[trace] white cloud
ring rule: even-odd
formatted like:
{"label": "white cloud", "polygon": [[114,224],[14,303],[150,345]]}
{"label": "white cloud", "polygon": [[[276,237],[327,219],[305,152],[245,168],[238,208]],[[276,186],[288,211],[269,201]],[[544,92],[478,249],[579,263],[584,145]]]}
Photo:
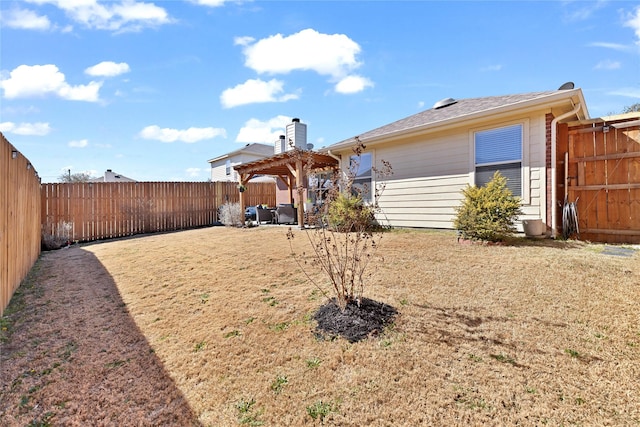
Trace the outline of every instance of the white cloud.
{"label": "white cloud", "polygon": [[245,57],[245,65],[260,74],[285,74],[295,71],[313,71],[321,75],[329,76],[331,81],[336,83],[335,89],[337,93],[350,94],[359,92],[374,84],[367,78],[352,73],[363,64],[357,58],[361,51],[360,46],[344,34],[324,34],[312,29],[306,29],[289,36],[278,34],[256,41],[251,37],[238,37],[234,38],[234,44],[242,46]]}
{"label": "white cloud", "polygon": [[0,113],[0,117],[3,113],[8,114],[19,114],[21,115],[26,114],[39,113],[41,110],[33,105],[28,106],[11,106],[3,107]]}
{"label": "white cloud", "polygon": [[628,87],[626,88],[622,88],[618,89],[608,92],[609,95],[614,95],[640,99],[640,88],[634,88]]}
{"label": "white cloud", "polygon": [[224,90],[220,97],[220,102],[224,108],[231,108],[242,105],[254,103],[275,102],[284,102],[289,100],[298,98],[298,94],[282,94],[283,90],[283,82],[275,79],[266,82],[260,79],[251,79],[234,87]]}
{"label": "white cloud", "polygon": [[573,7],[575,5],[579,6],[570,11],[566,11],[565,15],[565,19],[572,22],[577,21],[583,21],[588,19],[592,16],[599,10],[607,4],[607,0],[598,0],[594,2],[566,2],[566,5]]}
{"label": "white cloud", "polygon": [[88,141],[87,139],[83,139],[81,140],[73,140],[68,143],[68,146],[74,148],[84,148],[88,146]]}
{"label": "white cloud", "polygon": [[198,177],[200,174],[202,170],[201,168],[187,168],[186,171],[187,176],[192,177]]}
{"label": "white cloud", "polygon": [[640,6],[637,6],[634,12],[628,14],[627,19],[623,24],[625,27],[629,27],[633,29],[637,38],[636,43],[638,45],[640,45]]}
{"label": "white cloud", "polygon": [[601,42],[594,42],[589,44],[589,46],[594,47],[599,47],[620,51],[627,51],[631,48],[629,46],[622,44],[615,43]]}
{"label": "white cloud", "polygon": [[361,49],[359,45],[344,34],[323,34],[311,29],[305,29],[295,34],[285,37],[279,34],[260,40],[252,44],[247,43],[243,50],[246,58],[245,65],[259,73],[285,74],[295,70],[311,70],[323,75],[329,75],[337,79],[342,78],[349,74],[351,70],[358,68],[361,64],[356,58]]}
{"label": "white cloud", "polygon": [[357,93],[363,91],[367,87],[372,87],[373,83],[368,79],[361,76],[356,75],[352,75],[344,78],[337,83],[335,87],[336,92],[344,94],[350,94]]}
{"label": "white cloud", "polygon": [[243,143],[273,143],[278,140],[280,135],[285,134],[286,125],[291,122],[291,117],[280,115],[265,121],[261,121],[255,118],[249,119],[240,130],[236,138],[236,142]]}
{"label": "white cloud", "polygon": [[221,128],[215,128],[211,127],[203,128],[195,128],[193,127],[183,130],[167,128],[161,128],[155,124],[144,128],[138,135],[144,139],[157,140],[168,143],[179,141],[187,143],[191,143],[214,138],[220,136],[226,138],[226,130]]}
{"label": "white cloud", "polygon": [[13,9],[11,10],[3,11],[0,16],[2,25],[10,28],[30,30],[47,30],[51,28],[51,23],[47,16],[40,16],[31,10],[23,9]]}
{"label": "white cloud", "polygon": [[242,37],[235,37],[234,40],[234,45],[246,46],[255,41],[255,38],[254,38],[250,36],[244,36]]}
{"label": "white cloud", "polygon": [[85,68],[85,73],[92,76],[112,77],[129,72],[130,68],[128,64],[123,62],[121,63],[117,63],[110,61],[104,61],[100,63],[86,69]]}
{"label": "white cloud", "polygon": [[29,65],[21,65],[11,71],[8,79],[0,80],[0,86],[4,91],[4,97],[10,99],[37,96],[43,96],[49,94],[53,94],[67,100],[72,100],[94,102],[99,101],[99,93],[102,83],[93,81],[86,85],[82,85],[72,86],[65,81],[65,76],[54,64],[27,66]]}
{"label": "white cloud", "polygon": [[227,0],[191,0],[192,3],[199,5],[211,7],[218,7],[223,6],[226,1],[229,1]]}
{"label": "white cloud", "polygon": [[613,70],[621,68],[621,63],[617,61],[605,60],[598,62],[594,68],[594,69]]}
{"label": "white cloud", "polygon": [[115,2],[100,3],[96,0],[27,0],[30,2],[40,4],[52,4],[65,12],[68,17],[74,21],[83,25],[87,28],[120,32],[129,31],[139,31],[146,27],[154,27],[173,22],[166,10],[152,3],[137,2],[132,0],[126,0]]}
{"label": "white cloud", "polygon": [[11,133],[19,135],[36,136],[44,136],[50,133],[51,129],[49,123],[42,122],[30,123],[24,123],[16,124],[12,122],[4,122],[0,124],[0,131],[2,132]]}

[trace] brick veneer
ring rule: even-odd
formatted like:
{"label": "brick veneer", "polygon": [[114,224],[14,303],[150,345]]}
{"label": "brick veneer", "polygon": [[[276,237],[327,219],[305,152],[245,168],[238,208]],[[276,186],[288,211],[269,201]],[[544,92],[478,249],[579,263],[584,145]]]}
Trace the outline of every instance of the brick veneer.
{"label": "brick veneer", "polygon": [[551,186],[552,182],[552,173],[551,162],[552,158],[551,151],[552,147],[551,134],[551,125],[554,118],[553,114],[547,113],[545,117],[545,134],[546,156],[545,164],[546,168],[546,183],[545,187],[546,195],[546,216],[545,220],[547,231],[551,230],[552,200],[552,190]]}

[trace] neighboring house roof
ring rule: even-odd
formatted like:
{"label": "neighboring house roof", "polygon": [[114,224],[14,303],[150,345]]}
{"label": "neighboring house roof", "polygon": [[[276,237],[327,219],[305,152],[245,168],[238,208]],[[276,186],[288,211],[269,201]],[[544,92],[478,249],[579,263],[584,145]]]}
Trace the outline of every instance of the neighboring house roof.
{"label": "neighboring house roof", "polygon": [[94,178],[89,180],[89,182],[136,182],[136,180],[127,177],[120,174],[113,172],[111,169],[107,169],[103,177]]}
{"label": "neighboring house roof", "polygon": [[208,160],[209,164],[215,162],[236,156],[242,154],[249,154],[261,156],[266,157],[274,155],[274,146],[265,144],[255,143],[247,144],[243,147],[239,149],[219,156]]}
{"label": "neighboring house roof", "polygon": [[[361,142],[373,142],[404,134],[408,134],[436,128],[491,116],[512,110],[541,106],[552,106],[558,104],[581,103],[584,113],[584,118],[588,118],[588,113],[582,92],[579,88],[570,90],[559,90],[477,98],[472,98],[455,100],[451,99],[444,100],[442,108],[432,108],[358,135]],[[352,137],[329,146],[325,150],[342,148],[353,145],[356,137]]]}

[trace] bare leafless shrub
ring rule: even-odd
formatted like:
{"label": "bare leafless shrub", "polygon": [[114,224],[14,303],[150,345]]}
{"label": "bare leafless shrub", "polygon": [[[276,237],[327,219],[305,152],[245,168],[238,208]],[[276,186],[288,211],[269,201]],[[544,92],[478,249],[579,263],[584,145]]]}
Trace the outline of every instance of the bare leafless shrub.
{"label": "bare leafless shrub", "polygon": [[385,179],[392,174],[391,164],[382,160],[380,168],[372,167],[376,177],[374,190],[371,195],[371,200],[365,200],[362,193],[369,193],[369,188],[359,189],[354,186],[361,158],[365,146],[357,139],[354,147],[348,171],[335,174],[320,215],[321,217],[315,228],[304,228],[311,247],[310,257],[306,252],[296,254],[291,243],[295,235],[290,228],[287,234],[293,257],[304,272],[306,276],[325,296],[329,295],[311,275],[310,270],[320,270],[330,281],[337,306],[343,311],[349,302],[354,301],[359,305],[363,295],[366,281],[372,273],[371,267],[386,227],[383,223],[384,215],[379,205],[379,200],[386,185]]}
{"label": "bare leafless shrub", "polygon": [[226,226],[239,226],[243,224],[244,220],[244,214],[241,210],[240,204],[228,202],[224,204],[218,208],[218,215],[220,222]]}
{"label": "bare leafless shrub", "polygon": [[73,223],[61,221],[55,225],[48,223],[42,227],[41,236],[41,245],[44,250],[51,250],[58,249],[64,246],[71,244],[72,236]]}

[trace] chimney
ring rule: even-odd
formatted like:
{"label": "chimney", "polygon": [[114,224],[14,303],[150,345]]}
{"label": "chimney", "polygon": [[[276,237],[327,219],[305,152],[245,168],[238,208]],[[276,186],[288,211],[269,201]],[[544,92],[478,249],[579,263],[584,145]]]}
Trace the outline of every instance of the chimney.
{"label": "chimney", "polygon": [[286,150],[291,150],[296,147],[302,150],[307,150],[307,125],[300,122],[300,118],[293,118],[291,123],[286,126]]}
{"label": "chimney", "polygon": [[286,151],[287,149],[285,137],[285,135],[280,135],[279,139],[275,144],[274,150],[274,154],[279,154]]}

